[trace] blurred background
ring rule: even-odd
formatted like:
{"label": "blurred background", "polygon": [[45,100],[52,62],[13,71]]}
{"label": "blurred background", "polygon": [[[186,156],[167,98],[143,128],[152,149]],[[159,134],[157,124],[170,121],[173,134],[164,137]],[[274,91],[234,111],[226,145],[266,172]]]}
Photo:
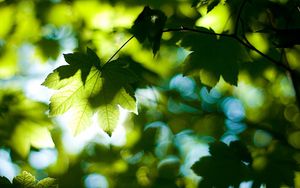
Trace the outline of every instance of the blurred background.
{"label": "blurred background", "polygon": [[[181,26],[210,28],[216,32],[234,31],[234,23],[231,7],[221,3],[207,14],[207,6],[190,7],[193,1],[185,0],[143,0],[139,1],[127,0],[0,0],[0,176],[4,176],[11,180],[23,170],[30,172],[38,179],[50,176],[58,179],[60,187],[83,187],[87,188],[126,187],[196,187],[201,178],[192,171],[191,167],[200,157],[209,155],[208,143],[218,140],[228,144],[232,141],[241,140],[246,144],[253,158],[253,168],[265,176],[280,177],[280,170],[285,172],[296,182],[296,187],[300,185],[300,174],[292,167],[287,165],[275,166],[282,160],[296,161],[297,166],[300,161],[300,115],[291,81],[285,72],[265,60],[256,53],[248,51],[249,59],[239,65],[238,86],[233,86],[225,82],[223,78],[202,70],[195,75],[187,76],[182,74],[182,68],[185,59],[190,52],[179,45],[182,33],[168,32],[163,34],[159,53],[154,57],[149,46],[139,44],[135,38],[116,56],[141,65],[141,74],[146,82],[136,88],[135,95],[138,105],[138,115],[132,114],[122,109],[118,126],[110,138],[96,123],[75,138],[71,133],[68,121],[73,116],[68,112],[58,117],[49,117],[48,104],[53,91],[41,85],[49,73],[59,66],[66,64],[62,54],[77,51],[85,51],[87,47],[94,50],[104,62],[131,36],[130,29],[134,21],[145,5],[160,9],[168,16],[166,28],[177,28]],[[261,51],[275,58],[282,52],[272,46],[272,36],[265,33],[254,33],[248,32],[247,36],[250,42]],[[285,54],[293,70],[299,70],[300,46],[286,49]],[[255,14],[249,14],[247,23],[253,27],[260,27],[253,23],[258,19],[263,23],[269,22],[264,10],[256,10]],[[241,183],[240,187],[251,187],[252,180]],[[281,6],[287,6],[288,1],[276,1]],[[249,11],[256,8],[250,6]]]}

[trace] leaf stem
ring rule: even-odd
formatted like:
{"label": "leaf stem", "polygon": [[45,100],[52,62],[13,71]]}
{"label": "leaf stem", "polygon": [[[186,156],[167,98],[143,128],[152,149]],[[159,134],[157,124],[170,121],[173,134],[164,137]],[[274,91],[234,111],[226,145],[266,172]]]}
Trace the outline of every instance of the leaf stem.
{"label": "leaf stem", "polygon": [[124,46],[134,38],[134,35],[132,35],[118,50],[107,60],[105,64],[110,62],[120,51]]}

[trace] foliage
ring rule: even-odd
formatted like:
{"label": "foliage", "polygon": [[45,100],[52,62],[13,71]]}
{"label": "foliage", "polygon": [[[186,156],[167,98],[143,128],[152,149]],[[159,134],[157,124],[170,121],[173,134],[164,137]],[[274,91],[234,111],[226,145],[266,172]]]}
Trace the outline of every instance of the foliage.
{"label": "foliage", "polygon": [[[73,125],[74,133],[77,134],[85,129],[89,125],[91,124],[91,118],[95,110],[100,115],[98,115],[101,126],[110,136],[116,126],[119,116],[119,112],[118,105],[132,112],[136,112],[136,106],[134,96],[130,92],[131,89],[129,84],[136,81],[136,75],[126,68],[126,64],[118,61],[112,61],[101,66],[99,58],[97,56],[92,50],[88,49],[86,54],[77,53],[71,54],[65,54],[65,60],[70,64],[59,67],[47,77],[43,85],[53,89],[57,89],[60,91],[51,98],[50,109],[50,115],[58,115],[64,113],[72,107],[77,118],[73,119],[71,123]],[[80,75],[78,75],[79,71],[80,69]]]}
{"label": "foliage", "polygon": [[211,144],[209,150],[211,156],[204,157],[199,160],[201,161],[196,162],[192,167],[196,174],[203,177],[203,182],[202,180],[198,187],[220,187],[239,186],[241,182],[249,180],[249,176],[250,172],[247,165],[242,162],[246,162],[251,165],[252,160],[251,155],[247,150],[248,149],[238,141],[234,141],[228,146],[222,142],[216,142]]}
{"label": "foliage", "polygon": [[[2,19],[0,33],[0,187],[184,187],[268,187],[299,187],[300,111],[300,83],[299,0],[168,0],[160,1],[104,0],[100,1],[60,0],[31,0],[27,1],[1,0],[0,5],[0,15]],[[19,170],[24,171],[16,177]]]}
{"label": "foliage", "polygon": [[0,98],[1,104],[1,120],[0,118],[1,130],[0,128],[1,137],[0,142],[2,146],[8,146],[15,152],[22,157],[26,157],[28,155],[31,146],[36,148],[45,147],[53,147],[53,142],[49,131],[52,126],[50,119],[45,115],[45,111],[47,110],[47,106],[45,104],[31,100],[25,97],[21,91],[15,91],[8,88],[6,90],[2,90]]}
{"label": "foliage", "polygon": [[15,177],[14,178],[12,184],[7,178],[3,177],[0,177],[0,183],[1,187],[14,188],[57,188],[58,186],[58,185],[55,179],[47,177],[39,181],[36,180],[34,176],[33,176],[29,173],[25,171],[23,171],[22,174],[19,175]]}

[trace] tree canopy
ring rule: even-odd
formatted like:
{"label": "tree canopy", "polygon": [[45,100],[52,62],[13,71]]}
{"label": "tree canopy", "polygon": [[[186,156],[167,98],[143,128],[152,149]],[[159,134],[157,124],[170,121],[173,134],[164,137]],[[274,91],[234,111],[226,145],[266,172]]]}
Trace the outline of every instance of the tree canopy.
{"label": "tree canopy", "polygon": [[300,0],[148,0],[142,1],[122,0],[0,0],[0,187],[46,188],[51,187],[101,188],[116,187],[210,188],[245,187],[300,187],[300,30]]}

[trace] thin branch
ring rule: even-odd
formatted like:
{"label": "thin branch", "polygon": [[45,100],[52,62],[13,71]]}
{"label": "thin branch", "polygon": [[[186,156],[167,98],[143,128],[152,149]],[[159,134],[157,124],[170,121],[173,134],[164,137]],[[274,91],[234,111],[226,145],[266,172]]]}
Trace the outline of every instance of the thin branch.
{"label": "thin branch", "polygon": [[267,55],[262,52],[252,45],[248,39],[247,38],[245,34],[246,33],[244,28],[244,24],[243,20],[241,20],[242,22],[243,36],[242,36],[244,40],[244,41],[240,39],[237,36],[236,38],[240,43],[252,50],[256,52],[263,57],[268,60],[276,66],[278,66],[285,70],[289,71],[289,72],[293,71],[289,66],[284,64],[284,63],[281,62],[281,60],[278,61]]}
{"label": "thin branch", "polygon": [[260,51],[250,43],[246,37],[244,37],[245,42],[234,34],[219,33],[215,33],[207,31],[200,30],[191,28],[183,27],[179,27],[181,28],[174,28],[163,30],[163,32],[186,32],[186,31],[198,33],[202,34],[206,34],[210,35],[227,37],[232,38],[236,40],[243,45],[248,48],[256,52],[263,57],[268,60],[276,66],[278,66],[284,69],[284,70],[293,71],[291,68],[285,65],[269,56]]}
{"label": "thin branch", "polygon": [[181,28],[172,28],[163,30],[163,32],[183,32],[185,31],[192,32],[205,34],[217,36],[231,37],[235,36],[232,34],[220,33],[216,33],[208,31],[198,30],[198,29],[183,27],[179,27]]}
{"label": "thin branch", "polygon": [[[182,27],[179,28],[171,28],[163,30],[162,32],[192,32],[197,33],[210,35],[227,37],[232,38],[236,40],[243,45],[248,48],[256,52],[261,56],[268,60],[276,66],[278,66],[290,72],[294,71],[288,66],[280,62],[265,54],[252,45],[244,35],[243,38],[245,40],[240,39],[236,34],[218,33],[214,33],[214,32],[200,30],[192,28]],[[106,63],[110,62],[120,51],[124,46],[134,38],[134,35],[132,35],[113,55],[108,59]],[[244,0],[243,3],[244,4],[245,4],[246,0]]]}
{"label": "thin branch", "polygon": [[276,66],[280,67],[281,68],[290,72],[294,71],[288,66],[284,64],[280,61],[278,61],[267,55],[262,52],[252,45],[249,41],[245,35],[243,38],[246,42],[244,42],[244,41],[237,38],[238,41],[245,46],[252,50],[256,52],[261,56],[268,60]]}
{"label": "thin branch", "polygon": [[105,62],[108,63],[120,52],[120,51],[124,46],[134,38],[134,35],[132,35],[118,50]]}

